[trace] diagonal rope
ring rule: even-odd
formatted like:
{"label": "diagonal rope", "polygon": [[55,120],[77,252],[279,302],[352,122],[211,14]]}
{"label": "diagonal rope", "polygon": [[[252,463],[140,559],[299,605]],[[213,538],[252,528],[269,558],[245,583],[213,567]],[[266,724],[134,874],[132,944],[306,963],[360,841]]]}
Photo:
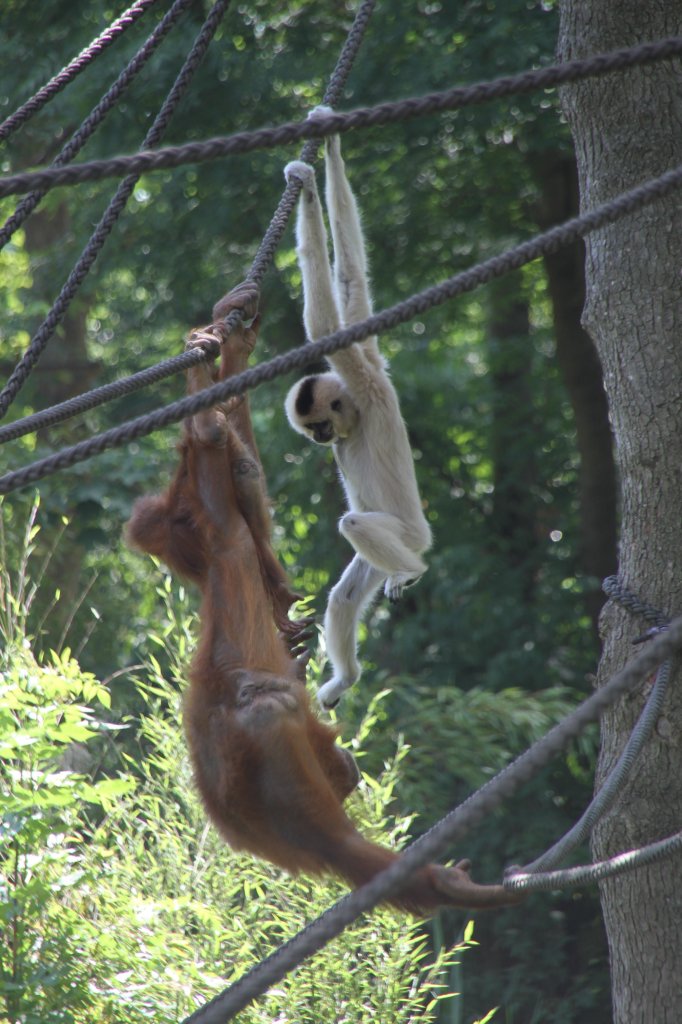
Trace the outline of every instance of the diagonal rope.
{"label": "diagonal rope", "polygon": [[[203,349],[198,348],[172,358],[129,377],[106,385],[0,428],[0,443],[7,441],[70,418],[110,400],[133,392],[208,359],[210,354]],[[323,101],[326,105],[334,105],[341,96],[377,0],[364,0],[357,12],[325,91]],[[247,278],[259,284],[270,265],[299,195],[301,184],[296,179],[287,185],[259,247]],[[311,139],[301,151],[300,159],[310,163],[315,160],[318,143]]]}
{"label": "diagonal rope", "polygon": [[[118,101],[125,90],[145,65],[164,38],[192,0],[175,0],[174,4],[109,89],[54,159],[51,166],[57,167],[67,165],[79,151]],[[2,248],[33,211],[47,192],[37,189],[24,198],[0,230],[0,248]]]}
{"label": "diagonal rope", "polygon": [[[597,823],[610,809],[622,790],[635,762],[644,748],[663,709],[673,664],[669,660],[658,667],[654,684],[627,743],[595,796],[579,819],[557,843],[535,860],[509,874],[505,881],[506,888],[534,892],[540,889],[553,889],[560,878],[565,878],[565,886],[581,885],[581,880],[597,881],[610,875],[606,867],[594,864],[557,871],[551,870],[588,839]],[[653,625],[656,632],[666,629],[671,620],[668,616],[626,588],[619,578],[612,576],[603,581],[602,588],[612,601],[617,601],[634,614],[642,616]],[[640,861],[636,858],[618,863],[638,865]],[[614,874],[631,868],[622,865]],[[594,876],[589,872],[594,867]]]}
{"label": "diagonal rope", "polygon": [[512,95],[524,94],[625,69],[682,54],[682,35],[635,46],[476,84],[358,109],[345,113],[335,113],[303,122],[290,122],[276,128],[266,128],[208,140],[89,162],[70,167],[34,171],[0,178],[0,197],[25,192],[38,187],[51,188],[120,175],[134,170],[139,172],[179,166],[186,163],[219,159],[227,155],[286,145],[304,139],[320,139],[327,135],[347,132],[354,128],[384,125],[460,108]]}
{"label": "diagonal rope", "polygon": [[129,8],[94,40],[74,59],[16,111],[0,124],[0,141],[5,139],[15,130],[43,107],[60,91],[79,74],[145,12],[157,0],[137,0]]}
{"label": "diagonal rope", "polygon": [[[9,406],[24,383],[65,313],[73,297],[92,266],[139,179],[137,174],[129,174],[121,183],[50,311],[0,394],[0,418],[5,414]],[[203,57],[231,0],[216,0],[191,49],[177,78],[154,120],[143,142],[144,147],[154,145],[160,140],[175,109],[186,91],[197,68]]]}
{"label": "diagonal rope", "polygon": [[[587,839],[596,825],[612,806],[619,795],[639,754],[649,739],[662,711],[672,668],[671,661],[666,661],[658,668],[654,685],[642,711],[623,749],[602,785],[580,818],[568,832],[547,851],[519,871],[525,875],[535,875],[554,868]],[[618,577],[612,576],[604,580],[603,589],[611,599],[626,607],[631,613],[641,615],[661,629],[666,627],[670,620],[664,613],[653,607],[625,588]],[[519,888],[531,888],[519,884]]]}
{"label": "diagonal rope", "polygon": [[554,758],[584,727],[597,719],[605,709],[636,685],[662,662],[682,647],[682,617],[674,620],[668,631],[656,636],[646,648],[609,681],[498,774],[403,851],[399,859],[364,886],[350,893],[227,989],[188,1017],[182,1024],[224,1024],[298,965],[318,951],[361,915],[399,889],[413,872],[428,862],[438,860],[446,847],[462,837],[471,827],[486,817]]}
{"label": "diagonal rope", "polygon": [[[670,193],[682,184],[682,165],[658,177],[617,196],[592,210],[554,227],[435,286],[426,289],[384,311],[314,342],[310,342],[197,393],[53,454],[28,466],[0,477],[0,494],[7,493],[114,447],[120,446],[257,386],[292,370],[297,369],[374,334],[379,334],[432,308],[576,240]],[[177,366],[190,365],[187,352],[177,357]]]}
{"label": "diagonal rope", "polygon": [[643,710],[626,744],[604,783],[573,827],[545,853],[521,869],[522,874],[531,876],[552,869],[588,838],[596,825],[612,806],[620,793],[633,765],[649,738],[661,713],[671,672],[671,663],[667,661],[658,668],[656,681]]}

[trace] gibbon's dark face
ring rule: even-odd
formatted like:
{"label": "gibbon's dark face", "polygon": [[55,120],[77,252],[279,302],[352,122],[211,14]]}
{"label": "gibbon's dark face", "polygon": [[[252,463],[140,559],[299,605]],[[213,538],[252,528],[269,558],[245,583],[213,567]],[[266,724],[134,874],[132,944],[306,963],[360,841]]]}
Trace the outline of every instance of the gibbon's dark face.
{"label": "gibbon's dark face", "polygon": [[341,381],[334,373],[308,376],[291,389],[286,402],[286,409],[291,425],[297,430],[317,443],[328,446],[348,436],[357,424],[358,410]]}

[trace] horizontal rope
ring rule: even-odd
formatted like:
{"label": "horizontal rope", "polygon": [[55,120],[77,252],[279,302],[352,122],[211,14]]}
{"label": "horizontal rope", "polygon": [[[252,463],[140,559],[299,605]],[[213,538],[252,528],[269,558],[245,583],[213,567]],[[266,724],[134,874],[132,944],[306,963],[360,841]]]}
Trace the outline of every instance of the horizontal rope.
{"label": "horizontal rope", "polygon": [[400,888],[414,872],[428,862],[437,861],[447,847],[486,817],[544,767],[609,706],[682,647],[682,617],[674,620],[668,631],[659,635],[616,675],[503,770],[406,849],[394,863],[365,885],[346,896],[222,993],[185,1019],[184,1024],[224,1024],[289,972],[323,947],[363,913],[371,909]]}
{"label": "horizontal rope", "polygon": [[[67,165],[77,154],[118,101],[124,92],[151,57],[159,45],[192,0],[176,0],[171,8],[128,64],[52,162],[51,166],[55,167]],[[0,248],[4,246],[37,206],[47,192],[37,190],[30,193],[19,203],[15,211],[7,220],[0,231]]]}
{"label": "horizontal rope", "polygon": [[75,58],[34,95],[0,125],[0,141],[5,139],[15,130],[43,107],[60,91],[79,74],[145,12],[157,0],[137,0]]}
{"label": "horizontal rope", "polygon": [[441,284],[429,288],[378,314],[317,341],[308,343],[192,395],[35,462],[26,467],[0,477],[0,494],[7,493],[107,450],[127,443],[225,400],[288,372],[305,366],[367,337],[385,331],[453,298],[574,241],[667,194],[682,184],[682,165],[585,213],[450,278]]}
{"label": "horizontal rope", "polygon": [[527,874],[522,872],[508,875],[503,882],[505,889],[523,892],[532,892],[564,889],[591,884],[626,873],[662,860],[682,852],[682,831],[645,847],[619,854],[606,860],[587,865],[549,872]]}
{"label": "horizontal rope", "polygon": [[302,122],[290,122],[276,128],[266,128],[198,142],[85,163],[70,167],[28,172],[0,178],[0,196],[21,193],[37,188],[51,189],[58,185],[74,184],[134,172],[139,173],[218,159],[227,155],[280,146],[304,139],[319,139],[330,134],[343,133],[355,128],[383,125],[445,111],[450,111],[510,95],[523,94],[625,69],[682,54],[682,37],[678,36],[618,50],[472,85],[382,104],[345,113],[335,113]]}
{"label": "horizontal rope", "polygon": [[49,408],[27,416],[10,423],[0,426],[0,444],[4,443],[67,420],[105,403],[127,395],[207,360],[207,353],[201,348],[193,348],[130,376],[109,383],[55,405]]}

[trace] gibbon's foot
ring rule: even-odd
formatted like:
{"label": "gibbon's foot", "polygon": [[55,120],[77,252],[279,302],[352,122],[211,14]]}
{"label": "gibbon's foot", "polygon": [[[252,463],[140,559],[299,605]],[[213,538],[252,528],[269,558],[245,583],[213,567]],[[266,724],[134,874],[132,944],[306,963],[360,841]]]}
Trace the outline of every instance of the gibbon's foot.
{"label": "gibbon's foot", "polygon": [[525,894],[506,889],[501,885],[479,885],[470,878],[470,860],[464,859],[451,868],[433,864],[428,870],[433,884],[437,891],[448,897],[453,905],[471,909],[488,909],[517,904],[523,901]]}
{"label": "gibbon's foot", "polygon": [[315,181],[315,172],[312,166],[302,161],[292,161],[285,166],[284,171],[284,175],[288,184],[293,180],[300,181],[303,186],[307,188],[313,188]]}
{"label": "gibbon's foot", "polygon": [[350,687],[352,683],[346,682],[342,679],[335,678],[322,685],[317,692],[317,699],[321,706],[325,710],[331,710],[337,706],[341,697]]}
{"label": "gibbon's foot", "polygon": [[391,575],[386,581],[384,588],[385,596],[393,603],[399,601],[403,594],[404,590],[418,582],[421,577],[422,573],[416,575],[412,573],[403,572]]}

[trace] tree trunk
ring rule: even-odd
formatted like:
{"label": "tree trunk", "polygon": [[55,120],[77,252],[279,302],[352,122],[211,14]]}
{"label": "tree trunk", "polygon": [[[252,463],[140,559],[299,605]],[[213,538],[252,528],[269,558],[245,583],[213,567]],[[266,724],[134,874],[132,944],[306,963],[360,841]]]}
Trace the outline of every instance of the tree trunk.
{"label": "tree trunk", "polygon": [[[583,324],[593,337],[601,360],[618,453],[622,507],[619,572],[626,586],[669,614],[682,609],[682,552],[680,547],[682,360],[679,332],[682,316],[680,297],[682,257],[682,197],[677,193],[588,237],[586,249],[587,293]],[[668,61],[565,88],[561,99],[574,135],[579,172],[582,208],[586,210],[682,162],[682,110],[678,62]],[[675,1024],[682,1019],[682,988],[678,966],[682,957],[682,890],[676,881],[682,869],[679,860],[663,862],[603,884],[601,896],[610,950],[615,1024]],[[679,671],[673,674],[666,709],[616,805],[594,832],[593,847],[596,858],[646,844],[678,830],[682,821],[682,694]],[[564,0],[561,11],[559,54],[563,61],[680,32],[679,0],[644,4],[639,0]],[[604,649],[598,680],[609,678],[631,656],[630,642],[643,628],[624,611],[608,604],[602,617]],[[648,684],[604,717],[597,780],[598,786],[621,751],[648,691]]]}

